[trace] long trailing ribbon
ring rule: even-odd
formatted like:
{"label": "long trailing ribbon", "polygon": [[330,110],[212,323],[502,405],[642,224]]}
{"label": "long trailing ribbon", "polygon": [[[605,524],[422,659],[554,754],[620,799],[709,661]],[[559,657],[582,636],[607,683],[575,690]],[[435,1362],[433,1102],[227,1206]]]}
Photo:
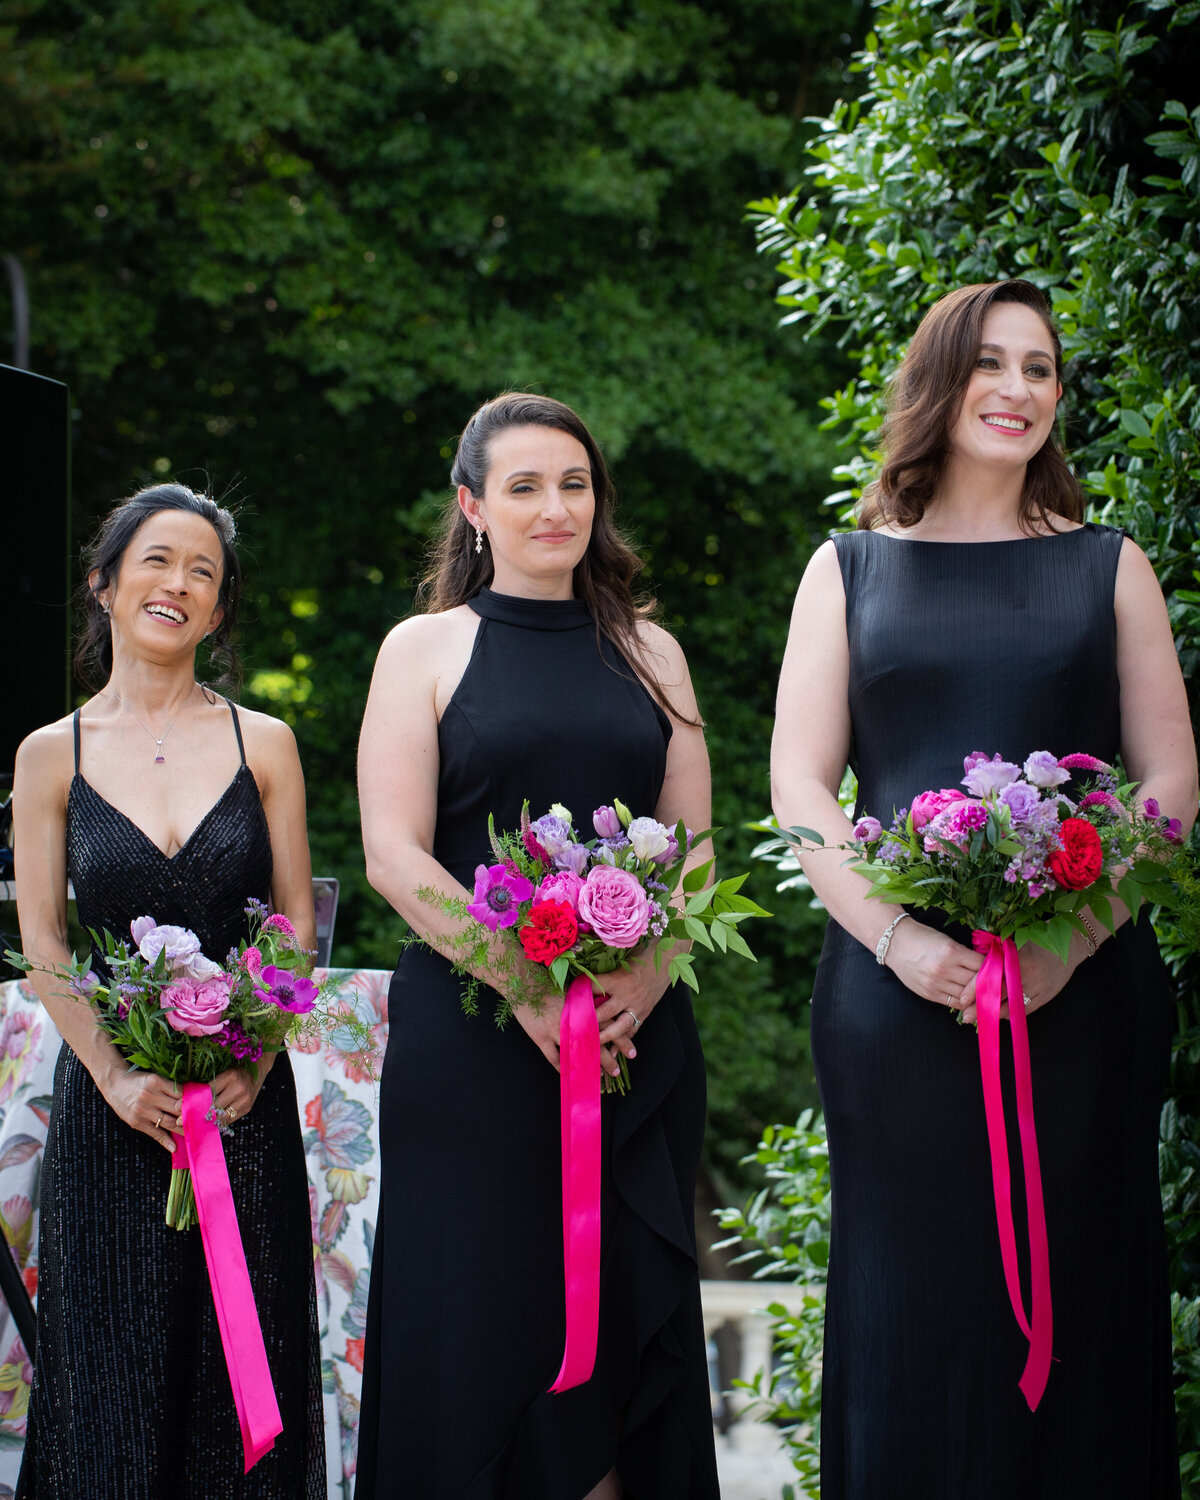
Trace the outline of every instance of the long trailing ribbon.
{"label": "long trailing ribbon", "polygon": [[562,1198],[566,1331],[561,1368],[550,1390],[557,1394],[584,1383],[592,1376],[596,1358],[599,1317],[601,1136],[599,1032],[591,981],[580,975],[566,990],[560,1026],[560,1109],[562,1156]]}
{"label": "long trailing ribbon", "polygon": [[[972,932],[974,948],[985,957],[976,979],[976,993],[981,1071],[997,1221],[1003,1266],[1009,1298],[1017,1322],[1030,1345],[1019,1386],[1031,1411],[1036,1410],[1047,1384],[1052,1355],[1053,1322],[1050,1285],[1049,1252],[1034,1116],[1028,1035],[1018,950],[1013,940],[979,930]],[[1009,1000],[1009,1028],[1012,1040],[1018,1125],[1024,1177],[1030,1262],[1031,1308],[1027,1318],[1023,1304],[1012,1210],[1011,1177],[1000,1075],[1000,1010],[1005,989]]]}
{"label": "long trailing ribbon", "polygon": [[191,1169],[197,1213],[224,1351],[242,1435],[246,1473],[272,1448],[283,1427],[276,1399],[248,1272],[219,1131],[210,1114],[213,1098],[209,1084],[184,1084],[181,1111],[183,1135],[177,1135],[172,1170]]}

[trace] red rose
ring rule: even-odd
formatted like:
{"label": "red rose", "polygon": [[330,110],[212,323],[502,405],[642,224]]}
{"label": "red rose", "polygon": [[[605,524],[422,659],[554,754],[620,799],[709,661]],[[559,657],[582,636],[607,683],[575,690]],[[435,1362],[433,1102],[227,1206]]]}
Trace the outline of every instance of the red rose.
{"label": "red rose", "polygon": [[1081,890],[1091,885],[1101,873],[1103,858],[1102,842],[1097,831],[1089,821],[1076,818],[1063,819],[1058,831],[1064,847],[1050,855],[1049,866],[1059,885],[1070,890]]}
{"label": "red rose", "polygon": [[549,966],[575,943],[578,935],[578,922],[575,912],[567,902],[545,901],[533,905],[529,911],[527,924],[519,930],[518,937],[529,960]]}

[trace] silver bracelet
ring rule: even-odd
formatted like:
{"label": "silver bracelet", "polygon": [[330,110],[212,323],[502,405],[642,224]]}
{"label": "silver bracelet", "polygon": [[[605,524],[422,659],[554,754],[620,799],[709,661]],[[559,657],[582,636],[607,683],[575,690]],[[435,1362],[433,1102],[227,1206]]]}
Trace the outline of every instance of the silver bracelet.
{"label": "silver bracelet", "polygon": [[885,965],[887,956],[894,931],[900,922],[910,915],[907,911],[901,911],[886,928],[878,942],[875,951],[876,962],[881,966]]}

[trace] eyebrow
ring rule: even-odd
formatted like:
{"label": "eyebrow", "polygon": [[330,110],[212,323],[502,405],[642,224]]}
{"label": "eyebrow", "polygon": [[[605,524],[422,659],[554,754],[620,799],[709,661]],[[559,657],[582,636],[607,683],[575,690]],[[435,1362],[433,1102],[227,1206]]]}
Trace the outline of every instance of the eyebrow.
{"label": "eyebrow", "polygon": [[[1027,352],[1025,357],[1040,357],[1047,360],[1052,361],[1054,357],[1046,351],[1038,349],[1032,349]],[[981,351],[986,350],[1002,353],[1006,352],[1005,347],[994,343],[983,343],[979,346]]]}
{"label": "eyebrow", "polygon": [[[168,543],[149,541],[143,551],[144,556],[151,551],[158,551],[170,553],[175,550]],[[195,560],[207,563],[211,567],[217,567],[216,559],[210,558],[207,554],[196,553]]]}
{"label": "eyebrow", "polygon": [[[543,478],[542,471],[515,471],[504,478],[506,483],[518,478]],[[562,477],[575,474],[590,474],[588,466],[574,466],[562,471]]]}

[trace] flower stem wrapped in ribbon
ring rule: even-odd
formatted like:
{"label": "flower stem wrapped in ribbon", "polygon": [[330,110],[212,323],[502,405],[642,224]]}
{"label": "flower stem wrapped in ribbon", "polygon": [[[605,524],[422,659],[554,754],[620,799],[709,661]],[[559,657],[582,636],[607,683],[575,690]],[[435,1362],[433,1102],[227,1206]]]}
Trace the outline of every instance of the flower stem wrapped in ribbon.
{"label": "flower stem wrapped in ribbon", "polygon": [[[1077,931],[1092,941],[1084,910],[1111,932],[1115,931],[1114,898],[1123,901],[1135,918],[1146,902],[1173,908],[1191,875],[1191,860],[1182,846],[1180,823],[1162,815],[1154,799],[1138,800],[1136,784],[1119,784],[1113,766],[1085,752],[1059,757],[1037,750],[1020,764],[976,751],[966,757],[961,787],[924,790],[884,828],[875,816],[860,817],[848,845],[851,867],[871,883],[870,896],[907,907],[937,910],[972,932],[972,943],[985,959],[976,981],[981,1076],[1002,1261],[1014,1316],[1030,1344],[1020,1389],[1033,1410],[1045,1391],[1052,1358],[1052,1315],[1048,1246],[1034,1116],[1030,1054],[1018,949],[1032,941],[1067,962],[1072,935]],[[1031,1279],[1030,1313],[1023,1306],[1014,1233],[1008,1148],[1000,1081],[1000,1019],[1007,999],[1016,1086],[1017,1122],[1023,1163]],[[824,846],[822,836],[810,829],[789,828],[754,852],[770,857],[784,847]],[[1076,802],[1063,790],[1078,772],[1092,777]]]}
{"label": "flower stem wrapped in ribbon", "polygon": [[[668,978],[699,991],[692,955],[683,945],[696,942],[709,951],[754,957],[738,928],[747,917],[770,914],[739,892],[745,875],[710,884],[712,861],[685,871],[685,856],[715,830],[695,835],[681,822],[672,830],[651,817],[636,817],[617,799],[593,812],[594,838],[580,838],[569,810],[559,804],[534,821],[525,803],[517,830],[498,834],[489,817],[489,835],[495,863],[477,866],[473,899],[466,903],[425,886],[418,893],[422,900],[463,921],[462,932],[452,943],[454,970],[466,979],[462,1002],[469,1015],[476,1013],[480,973],[489,973],[501,993],[495,1016],[504,1025],[516,1004],[538,1005],[549,990],[564,996],[560,1033],[564,1272],[566,1291],[566,1336],[563,1363],[551,1389],[560,1393],[591,1378],[597,1347],[600,1247],[600,1046],[593,982],[650,954],[657,968],[666,962]],[[624,1094],[630,1088],[627,1062],[620,1054],[621,1078],[604,1077],[605,1090]]]}

